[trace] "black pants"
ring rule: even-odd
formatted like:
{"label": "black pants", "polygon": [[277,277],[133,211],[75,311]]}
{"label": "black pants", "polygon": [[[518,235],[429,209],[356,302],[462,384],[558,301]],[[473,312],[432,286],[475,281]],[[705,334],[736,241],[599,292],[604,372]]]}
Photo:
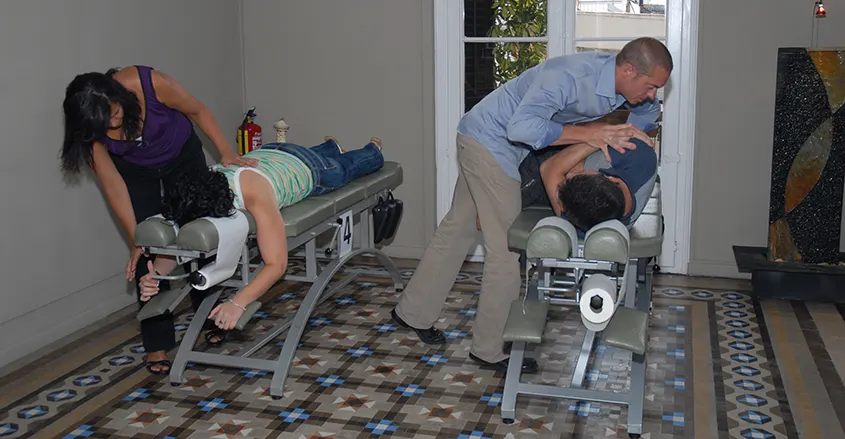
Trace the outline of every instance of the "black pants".
{"label": "black pants", "polygon": [[[179,175],[197,169],[207,167],[201,141],[193,130],[184,144],[178,156],[170,162],[158,168],[151,168],[131,163],[113,155],[111,157],[118,171],[124,180],[128,190],[137,224],[149,217],[161,213],[164,194],[172,190]],[[173,317],[170,313],[153,318],[147,319],[141,322],[141,331],[143,343],[146,353],[172,349],[175,344],[175,334]],[[139,279],[148,273],[147,264],[148,258],[142,255],[136,267],[135,282],[137,297],[142,308],[147,302],[140,302]],[[190,293],[194,310],[198,308],[205,296],[205,292],[192,289]],[[169,282],[163,280],[159,285],[162,292],[170,287]]]}

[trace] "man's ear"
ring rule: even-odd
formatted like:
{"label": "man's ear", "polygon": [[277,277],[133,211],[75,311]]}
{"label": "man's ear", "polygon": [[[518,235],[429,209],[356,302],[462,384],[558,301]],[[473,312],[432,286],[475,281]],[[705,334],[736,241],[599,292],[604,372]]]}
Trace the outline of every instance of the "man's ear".
{"label": "man's ear", "polygon": [[627,62],[622,65],[622,70],[626,77],[631,78],[635,77],[638,73],[636,69],[631,63]]}

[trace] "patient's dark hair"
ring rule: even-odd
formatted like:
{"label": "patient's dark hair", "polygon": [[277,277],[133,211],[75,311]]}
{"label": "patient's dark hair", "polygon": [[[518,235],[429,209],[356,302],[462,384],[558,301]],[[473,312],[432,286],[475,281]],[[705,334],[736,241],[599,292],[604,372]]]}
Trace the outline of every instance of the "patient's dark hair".
{"label": "patient's dark hair", "polygon": [[118,69],[111,69],[105,73],[94,72],[77,75],[67,86],[63,105],[65,121],[65,128],[63,144],[61,152],[61,169],[68,174],[76,174],[84,164],[93,168],[93,157],[92,153],[94,141],[106,136],[111,118],[111,102],[121,106],[123,110],[122,129],[126,139],[138,138],[141,115],[141,108],[137,96],[112,77]]}
{"label": "patient's dark hair", "polygon": [[166,193],[162,214],[165,219],[175,222],[180,227],[198,218],[205,217],[225,217],[234,213],[234,193],[230,188],[226,177],[220,172],[205,167],[199,170],[187,172],[180,175],[171,190]]}
{"label": "patient's dark hair", "polygon": [[602,174],[580,174],[574,176],[562,184],[559,190],[559,198],[565,209],[565,218],[577,228],[585,232],[597,224],[612,219],[620,219],[624,216],[625,208],[624,193],[618,185]]}

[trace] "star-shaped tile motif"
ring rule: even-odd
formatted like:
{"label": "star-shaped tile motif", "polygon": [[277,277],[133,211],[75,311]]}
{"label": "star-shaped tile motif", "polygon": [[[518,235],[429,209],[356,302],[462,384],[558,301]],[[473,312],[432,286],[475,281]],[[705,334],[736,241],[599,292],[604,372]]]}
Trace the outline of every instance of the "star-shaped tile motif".
{"label": "star-shaped tile motif", "polygon": [[419,415],[426,416],[427,421],[437,422],[441,423],[449,419],[460,419],[462,412],[457,412],[454,405],[439,403],[430,408],[422,408]]}
{"label": "star-shaped tile motif", "polygon": [[335,400],[334,403],[340,410],[352,411],[353,412],[363,408],[371,408],[376,402],[368,399],[367,400],[367,395],[352,393],[344,397],[340,397]]}
{"label": "star-shaped tile motif", "polygon": [[351,340],[355,338],[355,335],[350,335],[350,331],[342,330],[335,331],[329,332],[324,333],[324,337],[326,337],[329,341],[338,342],[345,340]]}
{"label": "star-shaped tile motif", "polygon": [[139,412],[137,411],[133,412],[124,418],[129,421],[128,425],[137,428],[143,428],[147,425],[155,423],[161,424],[167,421],[170,416],[165,416],[165,410],[156,408],[152,408],[148,411]]}
{"label": "star-shaped tile motif", "polygon": [[305,369],[310,369],[317,366],[323,366],[326,364],[326,360],[321,360],[321,356],[315,355],[309,355],[301,359],[297,358],[294,363],[294,367]]}
{"label": "star-shaped tile motif", "polygon": [[397,368],[395,363],[382,363],[375,366],[369,365],[366,369],[372,376],[380,378],[385,378],[391,375],[400,375],[403,369]]}
{"label": "star-shaped tile motif", "polygon": [[250,422],[249,421],[233,419],[224,424],[214,423],[211,426],[208,430],[219,434],[213,437],[215,438],[224,439],[229,439],[233,436],[248,436],[252,429],[245,426]]}
{"label": "star-shaped tile motif", "polygon": [[188,377],[180,388],[184,391],[193,392],[197,389],[204,388],[202,387],[209,388],[213,387],[213,382],[211,378],[206,376],[198,375],[199,376]]}
{"label": "star-shaped tile motif", "polygon": [[538,415],[527,414],[526,417],[521,420],[519,426],[520,432],[530,432],[535,433],[539,432],[543,430],[551,430],[552,424],[551,422],[546,422],[543,418]]}
{"label": "star-shaped tile motif", "polygon": [[480,376],[478,378],[475,374],[467,372],[459,372],[453,375],[451,374],[445,374],[444,379],[454,385],[465,386],[472,383],[480,384],[482,380]]}

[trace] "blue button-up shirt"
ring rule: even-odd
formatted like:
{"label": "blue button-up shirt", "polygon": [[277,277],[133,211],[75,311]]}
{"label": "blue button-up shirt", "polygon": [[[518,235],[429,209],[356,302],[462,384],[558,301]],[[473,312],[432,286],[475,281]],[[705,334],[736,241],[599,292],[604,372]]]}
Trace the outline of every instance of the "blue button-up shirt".
{"label": "blue button-up shirt", "polygon": [[[458,127],[459,133],[473,138],[487,147],[508,175],[519,181],[519,165],[532,149],[538,150],[546,147],[560,137],[564,126],[599,119],[626,103],[626,99],[615,91],[615,55],[604,52],[584,52],[576,54],[551,58],[529,69],[489,94],[464,115]],[[644,130],[654,123],[659,115],[661,105],[656,101],[646,101],[641,104],[629,107],[631,111],[628,121]]]}

